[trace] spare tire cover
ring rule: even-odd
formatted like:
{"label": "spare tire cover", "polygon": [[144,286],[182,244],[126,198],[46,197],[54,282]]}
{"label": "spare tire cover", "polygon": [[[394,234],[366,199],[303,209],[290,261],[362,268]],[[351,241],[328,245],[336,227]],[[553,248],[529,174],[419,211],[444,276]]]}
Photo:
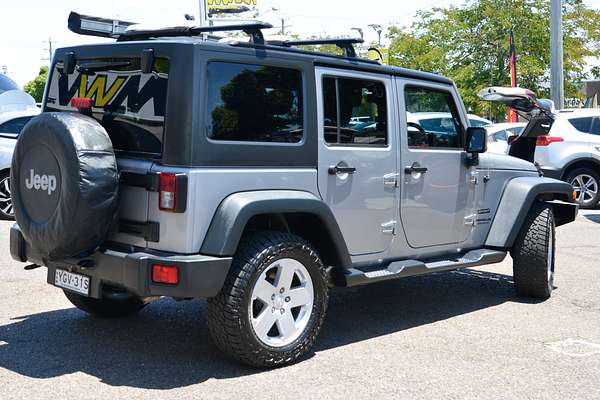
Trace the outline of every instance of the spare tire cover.
{"label": "spare tire cover", "polygon": [[27,124],[19,136],[13,155],[11,171],[11,188],[16,220],[26,241],[45,260],[58,260],[79,255],[97,248],[105,239],[116,217],[118,202],[118,173],[116,159],[109,136],[103,127],[95,119],[76,113],[63,112],[59,113],[42,113]]}

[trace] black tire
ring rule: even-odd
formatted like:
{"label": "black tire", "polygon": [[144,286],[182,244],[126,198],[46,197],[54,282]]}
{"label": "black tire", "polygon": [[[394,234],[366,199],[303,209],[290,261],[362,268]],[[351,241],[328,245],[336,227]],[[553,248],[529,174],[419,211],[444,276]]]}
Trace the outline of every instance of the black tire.
{"label": "black tire", "polygon": [[555,226],[553,212],[551,207],[543,203],[536,202],[531,208],[512,249],[514,282],[517,293],[520,296],[542,299],[548,299],[551,295],[553,288],[555,252]]}
{"label": "black tire", "polygon": [[7,170],[0,173],[0,220],[14,220],[14,212],[12,202],[10,184],[10,172],[11,171]]}
{"label": "black tire", "polygon": [[147,304],[142,299],[127,292],[115,288],[103,287],[103,297],[100,299],[89,298],[66,290],[64,292],[67,298],[74,306],[83,311],[96,317],[105,318],[118,318],[132,315],[140,311]]}
{"label": "black tire", "polygon": [[[252,366],[264,368],[278,367],[292,363],[308,351],[316,339],[325,318],[329,295],[328,274],[319,256],[309,243],[301,238],[291,234],[279,232],[258,232],[245,236],[241,241],[223,288],[217,296],[208,300],[207,321],[211,336],[215,344],[229,356],[241,362]],[[251,321],[253,317],[251,309],[257,300],[252,298],[252,292],[259,279],[274,266],[277,260],[290,260],[297,261],[307,270],[312,282],[314,299],[310,308],[311,312],[308,322],[296,339],[287,345],[279,347],[270,346],[263,342],[255,332]],[[271,312],[269,305],[264,311]]]}
{"label": "black tire", "polygon": [[[598,204],[600,200],[600,175],[592,169],[586,168],[577,168],[567,174],[565,181],[573,186],[578,196],[577,201],[582,209],[586,209],[595,208]],[[584,197],[578,187],[582,185],[576,181],[578,177],[582,177],[587,183],[589,179],[593,180],[592,186],[595,188],[595,194],[591,191],[586,191]]]}

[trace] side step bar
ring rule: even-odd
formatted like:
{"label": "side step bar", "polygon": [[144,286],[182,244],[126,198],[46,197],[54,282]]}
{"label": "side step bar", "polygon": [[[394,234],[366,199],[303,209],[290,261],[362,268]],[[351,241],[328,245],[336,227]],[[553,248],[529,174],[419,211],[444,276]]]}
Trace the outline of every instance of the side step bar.
{"label": "side step bar", "polygon": [[479,249],[470,251],[465,254],[453,259],[425,262],[414,260],[405,260],[392,262],[387,268],[379,270],[365,271],[353,268],[343,270],[339,269],[332,270],[332,276],[334,284],[338,286],[348,287],[364,285],[372,283],[442,271],[449,271],[458,269],[502,262],[506,256],[508,252],[484,249]]}

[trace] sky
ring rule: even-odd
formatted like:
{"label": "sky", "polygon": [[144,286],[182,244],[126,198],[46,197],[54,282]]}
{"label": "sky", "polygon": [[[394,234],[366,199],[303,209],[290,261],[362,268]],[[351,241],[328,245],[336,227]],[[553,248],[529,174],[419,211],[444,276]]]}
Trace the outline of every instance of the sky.
{"label": "sky", "polygon": [[[8,76],[22,86],[37,75],[40,66],[48,64],[48,40],[51,39],[55,48],[85,43],[94,43],[104,39],[76,35],[67,30],[67,18],[70,10],[84,14],[166,26],[185,25],[184,14],[199,15],[199,0],[106,0],[96,1],[66,0],[55,1],[39,0],[2,0],[0,31],[0,72],[6,67]],[[438,6],[461,5],[463,0],[298,0],[257,0],[262,13],[261,20],[280,26],[283,17],[287,29],[302,36],[320,35],[325,34],[333,37],[343,35],[359,35],[350,28],[357,27],[364,29],[366,41],[377,41],[377,34],[368,24],[409,26],[415,13],[419,10]],[[600,9],[600,0],[586,0],[587,5]]]}

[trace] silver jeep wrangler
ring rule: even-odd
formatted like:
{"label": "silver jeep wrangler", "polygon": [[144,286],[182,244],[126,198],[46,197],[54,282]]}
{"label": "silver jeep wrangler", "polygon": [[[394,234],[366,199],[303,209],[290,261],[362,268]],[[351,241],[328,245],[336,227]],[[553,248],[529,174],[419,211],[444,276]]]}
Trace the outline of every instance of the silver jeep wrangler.
{"label": "silver jeep wrangler", "polygon": [[[183,299],[208,298],[207,323],[216,346],[241,362],[266,368],[292,363],[311,348],[325,319],[329,288],[363,285],[416,275],[501,262],[510,251],[514,262],[514,280],[518,295],[548,299],[553,288],[556,226],[574,221],[577,211],[570,184],[542,177],[534,164],[511,156],[486,154],[485,129],[469,128],[465,109],[453,82],[441,76],[383,65],[356,57],[352,45],[357,39],[329,40],[345,52],[340,57],[305,51],[297,46],[314,42],[266,42],[261,32],[268,24],[140,31],[111,20],[107,31],[93,31],[103,20],[72,14],[68,25],[75,32],[115,37],[117,42],[57,49],[43,100],[43,113],[27,124],[16,145],[11,172],[12,192],[17,223],[11,228],[10,247],[14,260],[48,268],[48,283],[63,289],[68,299],[81,310],[100,317],[119,317],[139,312],[150,300],[164,296]],[[220,40],[216,34],[229,29],[247,33],[251,40]],[[453,115],[421,126],[414,115],[422,112]]]}

